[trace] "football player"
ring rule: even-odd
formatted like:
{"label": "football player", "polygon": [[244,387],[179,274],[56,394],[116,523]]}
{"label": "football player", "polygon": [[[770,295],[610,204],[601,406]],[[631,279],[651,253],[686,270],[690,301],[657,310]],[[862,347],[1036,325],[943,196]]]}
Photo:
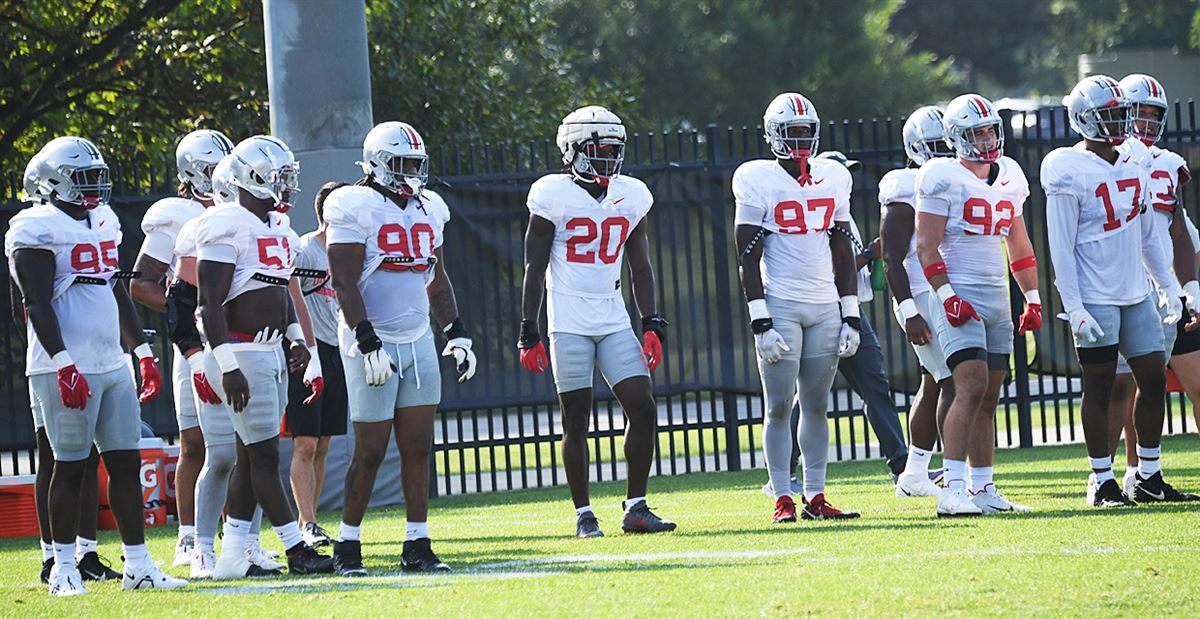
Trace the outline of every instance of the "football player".
{"label": "football player", "polygon": [[[232,150],[233,145],[225,135],[215,130],[198,130],[185,135],[176,147],[177,176],[179,183],[176,197],[164,198],[156,202],[145,212],[141,224],[145,237],[134,268],[136,276],[130,283],[130,295],[137,302],[154,311],[162,313],[167,311],[166,285],[173,262],[175,243],[181,228],[186,222],[197,217],[212,204],[212,170],[222,157]],[[188,359],[202,350],[199,346],[183,351],[176,345],[174,351],[172,384],[180,439],[180,448],[176,474],[176,494],[179,526],[174,562],[175,566],[190,565],[195,544],[194,505],[196,481],[204,461],[204,442],[198,416],[198,404],[193,395]]]}
{"label": "football player", "polygon": [[432,443],[436,410],[441,398],[442,383],[429,315],[437,319],[448,342],[441,354],[455,358],[459,384],[473,378],[476,363],[471,339],[459,314],[455,294],[443,262],[444,227],[451,215],[441,196],[425,188],[428,177],[427,146],[417,130],[404,122],[379,123],[364,138],[361,166],[366,176],[356,185],[336,189],[326,197],[324,211],[329,268],[340,312],[339,343],[355,436],[354,450],[345,483],[345,497],[339,539],[334,544],[335,570],[343,576],[366,576],[361,553],[361,523],[392,433],[399,447],[407,523],[400,564],[405,572],[442,572],[450,569],[432,550],[427,518]]}
{"label": "football player", "polygon": [[917,255],[917,237],[915,233],[916,182],[919,168],[932,159],[939,157],[953,157],[954,153],[944,139],[943,111],[935,106],[924,106],[913,111],[905,121],[902,131],[903,142],[908,161],[906,167],[888,172],[880,179],[878,199],[881,209],[881,236],[883,247],[885,274],[894,299],[893,312],[920,362],[921,385],[911,405],[909,419],[910,448],[903,472],[898,476],[895,491],[897,497],[938,496],[941,490],[930,476],[929,466],[938,438],[938,419],[944,417],[953,396],[951,375],[942,350],[930,325],[929,286]]}
{"label": "football player", "polygon": [[[1154,216],[1145,216],[1149,175],[1133,155],[1117,151],[1129,134],[1131,105],[1123,88],[1111,77],[1096,74],[1079,82],[1065,99],[1071,127],[1085,139],[1074,146],[1055,149],[1042,161],[1041,178],[1047,197],[1047,224],[1057,287],[1073,333],[1083,381],[1081,414],[1092,477],[1088,477],[1088,504],[1098,507],[1133,505],[1113,476],[1108,409],[1118,352],[1125,356],[1137,387],[1134,415],[1139,469],[1135,493],[1141,501],[1179,500],[1181,494],[1163,480],[1159,464],[1165,397],[1164,322],[1173,326],[1183,312],[1182,294],[1163,235],[1156,234]],[[1156,308],[1147,272],[1162,291],[1167,304],[1162,316]],[[1188,297],[1188,311],[1195,311],[1196,298]]]}
{"label": "football player", "polygon": [[[537,326],[544,288],[546,292],[551,364],[563,419],[562,458],[576,512],[576,537],[587,538],[603,536],[590,502],[587,433],[593,405],[593,374],[597,365],[621,406],[626,420],[624,451],[627,467],[627,492],[621,529],[632,534],[672,531],[677,525],[654,514],[646,502],[647,483],[656,440],[657,409],[652,393],[650,374],[661,362],[667,322],[658,314],[645,218],[654,201],[643,182],[621,173],[626,133],[618,116],[601,106],[585,106],[566,115],[559,127],[556,140],[566,171],[542,176],[530,188],[527,200],[530,216],[525,239],[525,270],[522,291],[522,318],[518,344],[522,366],[535,373],[544,372],[548,357]],[[621,288],[621,265],[628,252],[633,295],[640,314],[643,340],[640,346],[631,326]]]}
{"label": "football player", "polygon": [[[237,460],[247,464],[241,477],[235,474],[227,499],[227,511],[222,550],[213,569],[213,578],[237,578],[263,574],[262,568],[249,562],[244,549],[257,499],[286,549],[288,570],[294,575],[332,572],[332,559],[321,555],[304,542],[279,476],[278,434],[287,396],[287,372],[300,371],[309,360],[307,346],[288,292],[298,238],[285,215],[288,194],[296,192],[298,165],[288,146],[270,136],[254,136],[239,143],[232,152],[229,176],[238,193],[238,202],[216,206],[205,211],[196,224],[198,310],[209,354],[205,360],[207,380],[231,417],[236,434]],[[283,338],[288,339],[286,360]]]}
{"label": "football player", "polygon": [[[916,182],[918,257],[932,292],[927,311],[953,381],[954,394],[942,426],[946,488],[938,495],[938,517],[971,516],[987,513],[1029,510],[1008,500],[996,488],[993,478],[995,411],[1013,347],[1013,331],[1008,278],[1009,268],[1024,294],[1027,307],[1020,318],[1018,335],[1042,327],[1041,304],[1037,284],[1036,260],[1022,214],[1029,191],[1025,174],[1014,160],[1003,155],[1003,130],[1001,118],[990,101],[974,93],[952,99],[944,111],[943,124],[946,142],[954,149],[955,158],[935,158],[921,166]],[[970,487],[968,492],[967,454],[971,454]]]}
{"label": "football player", "polygon": [[[1175,273],[1186,295],[1200,297],[1200,285],[1196,280],[1195,251],[1188,231],[1186,211],[1178,207],[1180,189],[1190,181],[1190,173],[1185,159],[1172,151],[1157,146],[1165,128],[1168,106],[1165,90],[1156,79],[1149,75],[1133,74],[1125,77],[1119,83],[1123,93],[1130,99],[1132,120],[1131,136],[1122,147],[1148,168],[1147,193],[1156,232],[1171,252]],[[1135,500],[1137,477],[1136,429],[1133,422],[1132,382],[1129,368],[1123,357],[1119,357],[1109,411],[1111,446],[1115,454],[1123,425],[1128,438],[1126,445],[1127,466],[1122,486],[1128,497]],[[1181,320],[1174,325],[1164,325],[1164,348],[1169,366],[1175,373],[1189,395],[1200,393],[1200,330],[1187,330],[1188,321]],[[1196,495],[1182,494],[1178,498],[1186,500],[1200,500]],[[1167,305],[1160,299],[1160,310]],[[1165,291],[1158,290],[1160,297]]]}
{"label": "football player", "polygon": [[[76,540],[76,561],[83,581],[100,581],[120,578],[121,574],[113,569],[97,554],[98,499],[98,477],[96,472],[99,462],[99,453],[93,444],[84,472],[79,500],[78,529]],[[48,510],[49,485],[53,471],[54,455],[46,434],[43,410],[34,393],[30,390],[30,401],[35,433],[35,449],[38,460],[35,483],[35,499],[43,561],[39,580],[48,586],[50,573],[55,563]],[[35,204],[46,202],[46,197],[39,192],[37,171],[40,153],[29,162],[24,175],[25,201]],[[14,320],[23,338],[28,327],[23,299],[15,278],[10,278],[10,297]]]}
{"label": "football player", "polygon": [[801,413],[798,435],[803,467],[803,519],[856,518],[859,513],[839,510],[828,503],[824,495],[828,445],[827,401],[839,360],[854,355],[861,339],[855,260],[849,228],[849,204],[852,181],[849,171],[836,161],[816,158],[821,122],[810,100],[797,93],[781,93],[769,104],[764,115],[764,136],[775,158],[745,162],[735,171],[732,183],[736,206],[736,242],[743,289],[746,295],[758,357],[766,409],[763,441],[775,503],[773,522],[796,522],[798,512],[791,496],[789,463],[793,440],[789,416],[798,390]]}
{"label": "football player", "polygon": [[[87,594],[75,557],[80,494],[94,442],[109,472],[109,498],[121,532],[125,562],[122,589],[175,588],[187,583],[164,574],[151,559],[144,540],[139,444],[140,404],[155,398],[161,386],[161,378],[126,288],[111,282],[118,271],[118,248],[122,239],[119,220],[107,203],[111,190],[107,164],[92,142],[75,136],[54,139],[40,152],[34,173],[38,190],[45,200],[13,216],[4,242],[12,276],[18,283],[28,316],[26,370],[35,406],[40,408],[54,461],[47,502],[55,563],[49,576],[49,592],[57,597]],[[139,394],[126,364],[122,344],[134,351],[139,360],[142,385]]]}

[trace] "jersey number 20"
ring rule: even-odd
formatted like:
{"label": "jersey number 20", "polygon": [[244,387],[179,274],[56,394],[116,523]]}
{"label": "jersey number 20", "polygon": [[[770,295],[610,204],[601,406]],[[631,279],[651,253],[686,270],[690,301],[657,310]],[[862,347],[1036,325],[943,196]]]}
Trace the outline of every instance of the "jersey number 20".
{"label": "jersey number 20", "polygon": [[[596,263],[597,259],[604,264],[613,264],[619,260],[630,229],[630,223],[626,217],[609,217],[598,223],[590,218],[576,217],[566,222],[566,229],[577,233],[567,240],[567,262],[590,264]],[[593,249],[582,250],[581,246],[591,245],[599,237],[599,250]],[[614,235],[616,239],[615,247],[613,244]]]}

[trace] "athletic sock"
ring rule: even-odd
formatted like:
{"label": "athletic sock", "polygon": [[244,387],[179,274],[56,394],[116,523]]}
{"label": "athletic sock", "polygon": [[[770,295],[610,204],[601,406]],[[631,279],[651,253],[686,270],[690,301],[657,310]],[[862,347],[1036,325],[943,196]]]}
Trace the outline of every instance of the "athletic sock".
{"label": "athletic sock", "polygon": [[304,542],[302,534],[296,522],[292,521],[282,525],[273,527],[273,528],[283,545],[284,549],[290,549]]}
{"label": "athletic sock", "polygon": [[428,522],[406,522],[406,534],[405,541],[413,541],[419,539],[429,538]]}
{"label": "athletic sock", "polygon": [[361,538],[361,526],[353,526],[341,521],[340,527],[339,538],[343,541],[359,541]]}
{"label": "athletic sock", "polygon": [[214,538],[205,538],[197,536],[196,541],[196,548],[202,551],[215,552],[215,542]]}
{"label": "athletic sock", "polygon": [[989,466],[987,467],[969,467],[968,470],[970,481],[970,488],[972,492],[977,493],[984,491],[987,485],[993,483],[993,467]]}
{"label": "athletic sock", "polygon": [[1116,480],[1112,470],[1112,460],[1111,456],[1105,456],[1100,458],[1088,458],[1092,470],[1096,476],[1096,481],[1098,486],[1109,480]]}
{"label": "athletic sock", "polygon": [[186,536],[195,534],[195,525],[180,525],[178,532],[178,539],[181,540]]}
{"label": "athletic sock", "polygon": [[97,552],[97,541],[76,536],[76,544],[75,557],[77,562],[81,561],[84,556],[89,552]]}
{"label": "athletic sock", "polygon": [[1138,473],[1141,479],[1147,479],[1161,470],[1160,462],[1161,452],[1161,447],[1144,447],[1140,444],[1136,446],[1136,452],[1139,458],[1138,469]]}
{"label": "athletic sock", "polygon": [[577,518],[585,513],[592,512],[592,508],[590,504],[583,506],[578,508],[577,507],[575,511]]}
{"label": "athletic sock", "polygon": [[75,543],[66,543],[52,542],[55,565],[59,566],[60,570],[68,567],[73,569],[76,568],[75,555]]}
{"label": "athletic sock", "polygon": [[254,549],[260,547],[260,537],[258,533],[249,533],[246,538],[245,543],[245,548],[248,550]]}
{"label": "athletic sock", "polygon": [[644,496],[640,497],[629,498],[625,502],[624,507],[627,512],[632,509],[638,505],[646,502],[646,498]]}
{"label": "athletic sock", "polygon": [[905,465],[905,472],[919,476],[923,474],[927,475],[930,462],[934,451],[921,449],[914,446],[909,449]]}
{"label": "athletic sock", "polygon": [[965,460],[954,460],[946,458],[943,462],[945,469],[944,482],[946,488],[954,490],[967,490],[967,464]]}
{"label": "athletic sock", "polygon": [[224,526],[223,544],[221,552],[221,556],[232,555],[236,552],[238,557],[244,553],[245,541],[248,535],[250,526],[250,522],[246,520],[241,520],[234,518],[228,517]]}
{"label": "athletic sock", "polygon": [[126,571],[132,568],[140,568],[152,565],[147,547],[144,543],[133,545],[123,545],[123,553]]}
{"label": "athletic sock", "polygon": [[49,560],[54,558],[54,548],[53,543],[39,540],[42,553],[43,561]]}

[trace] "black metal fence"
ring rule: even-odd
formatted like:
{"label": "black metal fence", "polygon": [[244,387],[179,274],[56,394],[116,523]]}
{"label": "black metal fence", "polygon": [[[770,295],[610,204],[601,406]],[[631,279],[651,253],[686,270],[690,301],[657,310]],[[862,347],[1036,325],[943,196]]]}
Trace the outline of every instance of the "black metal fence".
{"label": "black metal fence", "polygon": [[[660,306],[672,323],[664,362],[653,378],[660,416],[656,475],[763,466],[758,436],[764,419],[753,345],[733,257],[731,175],[747,159],[769,156],[759,127],[723,128],[711,125],[703,130],[630,136],[624,172],[646,181],[657,201],[648,219]],[[450,204],[453,218],[446,228],[445,263],[458,292],[460,310],[473,332],[480,370],[467,386],[445,381],[435,446],[438,491],[443,494],[552,485],[565,481],[556,447],[562,434],[551,377],[521,370],[516,350],[527,186],[560,163],[552,140],[490,145],[449,146],[433,152],[434,187]],[[1082,440],[1078,416],[1079,381],[1068,329],[1052,317],[1060,311],[1052,280],[1038,174],[1040,161],[1051,149],[1073,143],[1062,108],[1038,113],[1005,113],[1006,152],[1023,166],[1033,189],[1025,217],[1038,254],[1047,326],[1017,345],[997,416],[997,443],[1003,447]],[[878,234],[877,182],[885,172],[904,164],[899,136],[903,118],[829,122],[822,130],[821,148],[841,150],[864,165],[855,175],[852,212],[867,239]],[[0,400],[6,413],[0,421],[0,475],[32,468],[28,398],[22,374],[24,346],[11,319],[0,325]],[[171,191],[169,163],[114,168],[115,205],[125,231],[121,265],[131,267],[142,238],[137,223],[152,200]],[[915,359],[892,316],[886,291],[864,307],[879,336],[902,421],[919,379]],[[879,457],[877,444],[863,414],[861,400],[839,383],[831,394],[831,456],[841,460]],[[595,480],[623,477],[623,418],[610,393],[601,386],[594,409],[591,443]],[[1200,158],[1194,102],[1174,104],[1163,146],[1183,154],[1194,167]],[[169,392],[144,409],[144,417],[160,435],[172,436],[176,430]],[[1194,428],[1186,398],[1175,394],[1168,401],[1167,432],[1178,433]],[[19,176],[10,173],[1,194],[10,200],[0,211],[4,229],[15,210]],[[1200,183],[1182,190],[1189,210],[1200,201]],[[162,319],[146,315],[148,325],[162,327]]]}

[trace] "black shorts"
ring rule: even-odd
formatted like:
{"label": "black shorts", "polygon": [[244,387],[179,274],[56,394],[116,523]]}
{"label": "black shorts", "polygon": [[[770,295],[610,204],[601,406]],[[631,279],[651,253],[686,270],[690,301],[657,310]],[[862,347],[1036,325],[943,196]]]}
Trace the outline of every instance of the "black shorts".
{"label": "black shorts", "polygon": [[1177,326],[1177,337],[1173,346],[1172,355],[1183,355],[1200,350],[1200,328],[1190,332],[1185,329],[1185,324],[1189,321],[1185,318],[1178,321]]}
{"label": "black shorts", "polygon": [[288,431],[294,436],[320,437],[325,436],[339,436],[347,433],[348,417],[348,401],[342,361],[337,346],[318,341],[317,346],[325,384],[323,395],[309,406],[302,403],[311,394],[311,390],[303,382],[303,373],[289,373],[288,402],[285,413]]}

